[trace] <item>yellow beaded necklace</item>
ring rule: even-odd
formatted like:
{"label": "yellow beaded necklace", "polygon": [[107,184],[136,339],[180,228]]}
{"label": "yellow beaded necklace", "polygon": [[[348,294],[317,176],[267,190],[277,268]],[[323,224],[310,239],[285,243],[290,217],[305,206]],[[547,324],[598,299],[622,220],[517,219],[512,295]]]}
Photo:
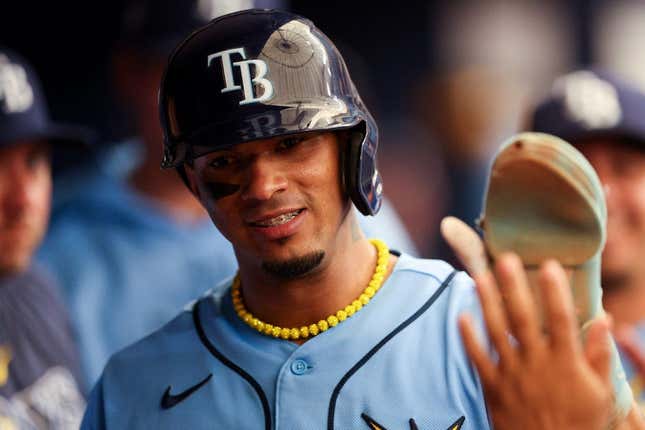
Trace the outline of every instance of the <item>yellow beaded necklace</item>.
{"label": "yellow beaded necklace", "polygon": [[260,320],[247,311],[242,298],[239,274],[234,278],[231,294],[234,308],[239,318],[252,328],[263,334],[287,340],[307,339],[327,330],[348,318],[365,306],[382,286],[389,261],[389,250],[386,244],[378,239],[369,239],[377,251],[377,262],[373,276],[365,289],[358,298],[344,308],[316,323],[298,328],[284,328],[267,323]]}

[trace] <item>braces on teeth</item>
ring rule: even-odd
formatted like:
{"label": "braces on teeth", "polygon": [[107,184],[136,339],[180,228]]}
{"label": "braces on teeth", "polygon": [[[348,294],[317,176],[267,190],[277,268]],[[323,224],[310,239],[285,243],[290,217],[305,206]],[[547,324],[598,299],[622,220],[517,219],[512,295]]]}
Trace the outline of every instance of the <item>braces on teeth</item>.
{"label": "braces on teeth", "polygon": [[266,221],[256,223],[259,225],[266,226],[273,226],[283,224],[287,222],[296,217],[299,213],[299,211],[295,211],[295,212],[284,214],[281,215]]}

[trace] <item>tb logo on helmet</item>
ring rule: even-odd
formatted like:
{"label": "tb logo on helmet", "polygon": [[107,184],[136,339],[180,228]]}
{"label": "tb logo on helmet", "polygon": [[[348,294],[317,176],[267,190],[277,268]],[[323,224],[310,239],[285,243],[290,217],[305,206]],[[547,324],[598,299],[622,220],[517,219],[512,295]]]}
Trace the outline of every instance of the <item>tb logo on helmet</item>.
{"label": "tb logo on helmet", "polygon": [[[214,59],[220,58],[224,76],[225,86],[221,91],[222,93],[239,90],[243,90],[244,99],[239,102],[239,105],[243,105],[258,102],[268,101],[273,95],[273,84],[265,77],[268,71],[268,66],[263,60],[255,59],[247,60],[244,48],[233,48],[209,55],[207,56],[207,67],[210,67],[211,63]],[[241,86],[236,84],[233,75],[233,66],[239,67],[242,80]],[[260,96],[256,97],[253,92],[253,85],[260,85],[263,90]],[[244,61],[232,62],[231,57],[234,54],[240,55]],[[255,70],[255,76],[251,76],[251,65],[253,65]]]}

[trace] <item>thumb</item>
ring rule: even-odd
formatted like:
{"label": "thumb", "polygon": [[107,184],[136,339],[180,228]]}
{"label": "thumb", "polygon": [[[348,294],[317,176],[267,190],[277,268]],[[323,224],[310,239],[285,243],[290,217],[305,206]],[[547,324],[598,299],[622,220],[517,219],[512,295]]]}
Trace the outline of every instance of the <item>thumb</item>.
{"label": "thumb", "polygon": [[471,277],[475,277],[479,274],[488,270],[488,262],[484,245],[482,240],[478,234],[469,226],[465,223],[457,218],[449,216],[441,220],[440,229],[443,238],[446,241]]}

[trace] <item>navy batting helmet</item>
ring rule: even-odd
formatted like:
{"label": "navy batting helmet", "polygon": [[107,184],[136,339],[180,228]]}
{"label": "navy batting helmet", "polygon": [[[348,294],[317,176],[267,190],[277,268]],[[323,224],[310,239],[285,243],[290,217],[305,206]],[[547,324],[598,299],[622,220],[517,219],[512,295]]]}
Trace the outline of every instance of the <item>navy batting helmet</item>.
{"label": "navy batting helmet", "polygon": [[160,114],[164,137],[164,154],[162,168],[176,167],[183,175],[183,164],[207,153],[249,141],[311,131],[348,130],[350,138],[343,153],[343,181],[346,191],[358,209],[364,214],[374,215],[380,208],[382,196],[382,181],[376,165],[378,134],[376,124],[361,99],[349,75],[344,60],[332,42],[308,19],[283,11],[251,9],[219,17],[193,33],[176,48],[170,58],[161,83],[159,98]]}

